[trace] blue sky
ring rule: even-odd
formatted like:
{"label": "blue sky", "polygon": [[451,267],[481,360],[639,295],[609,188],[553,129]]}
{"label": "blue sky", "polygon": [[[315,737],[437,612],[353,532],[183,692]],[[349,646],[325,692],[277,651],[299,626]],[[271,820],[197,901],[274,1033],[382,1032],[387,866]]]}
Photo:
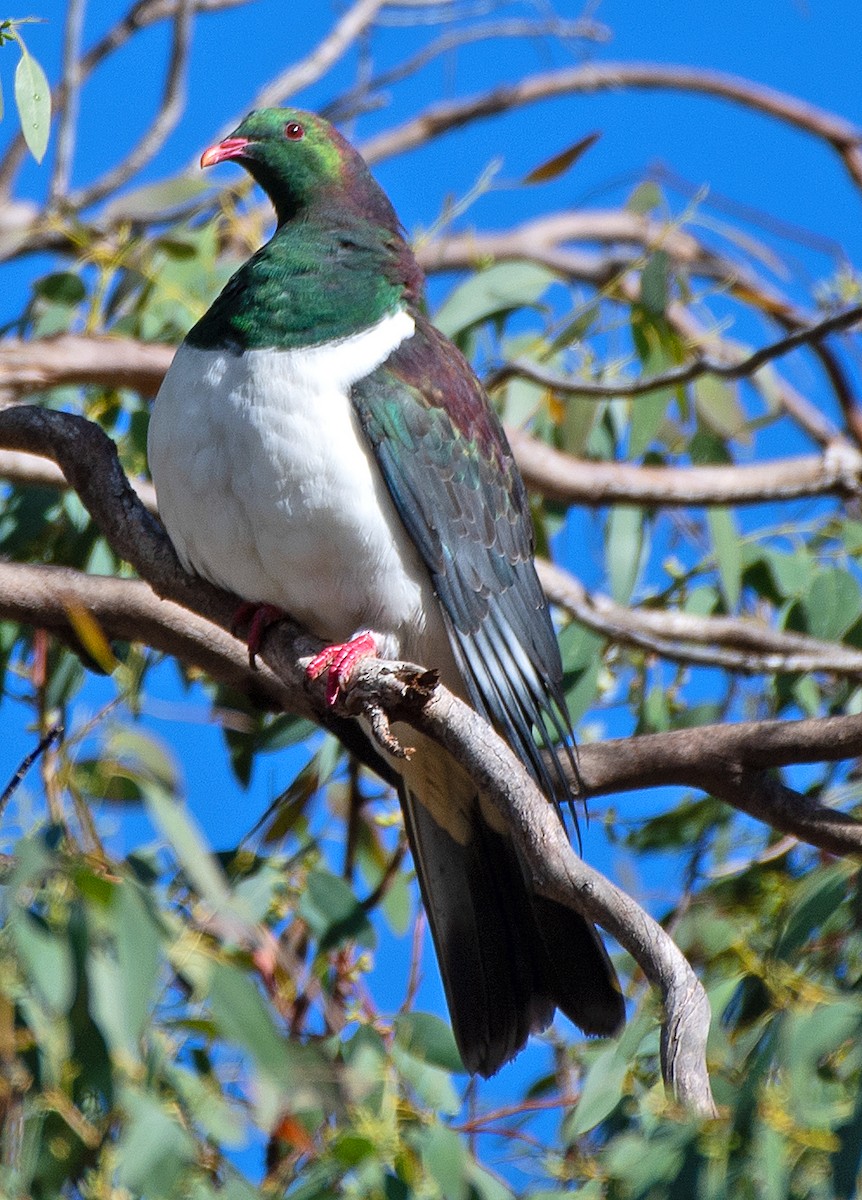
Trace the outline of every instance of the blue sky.
{"label": "blue sky", "polygon": [[[651,164],[661,163],[695,187],[708,185],[711,196],[742,204],[841,244],[852,262],[862,263],[861,201],[834,152],[809,136],[718,100],[670,93],[620,92],[562,99],[485,121],[442,138],[433,146],[382,164],[376,171],[409,231],[426,228],[436,219],[444,194],[461,195],[470,188],[492,156],[504,157],[503,178],[519,178],[544,159],[594,129],[603,137],[574,170],[542,189],[496,190],[481,198],[462,223],[490,229],[566,206],[609,206],[620,202]],[[603,0],[592,13],[612,31],[612,41],[589,50],[596,59],[645,60],[710,67],[745,76],[862,123],[858,57],[862,39],[862,11],[857,0],[675,0]],[[198,21],[186,117],[139,183],[162,178],[201,152],[228,119],[239,116],[260,84],[306,52],[329,23],[330,7],[315,0],[260,0],[247,8]],[[199,694],[179,695],[170,667],[162,669],[146,721],[182,761],[188,799],[214,846],[232,845],[293,776],[290,754],[261,759],[250,792],[239,792],[227,768],[220,730],[207,723],[206,701]],[[161,26],[148,30],[92,80],[85,93],[75,183],[84,183],[134,143],[156,105],[168,30]],[[436,65],[403,92],[414,106],[456,91],[469,94],[530,71],[566,65],[570,58],[503,46]],[[653,904],[660,903],[662,866],[646,880],[631,880],[631,867],[604,844],[596,821],[584,838],[587,857]],[[50,0],[32,7],[47,23],[24,29],[29,47],[56,79],[65,3]],[[803,302],[812,281],[832,274],[837,259],[803,239],[792,245],[793,276],[786,283]],[[3,709],[4,746],[0,777],[10,775],[32,741],[8,702]],[[10,316],[32,277],[47,266],[42,259],[6,268],[0,314]],[[578,527],[589,542],[581,547],[571,535],[562,544],[573,565],[596,583],[600,558],[589,519]],[[376,993],[384,1003],[398,1004],[409,948],[386,943],[383,952],[393,965]],[[329,79],[295,98],[306,107],[321,106],[351,80],[355,62],[349,57]],[[86,45],[126,7],[114,0],[92,0],[88,7]],[[495,1099],[511,1095],[523,1073],[540,1061],[535,1050],[529,1064],[506,1069],[487,1091]],[[666,799],[657,793],[616,800],[620,810],[633,819],[660,808]],[[385,55],[392,60],[418,40],[415,33],[392,28],[382,40]],[[385,111],[367,115],[347,131],[360,141],[388,125],[392,117]],[[15,125],[8,109],[13,50],[3,48],[0,63],[7,108],[0,135],[7,137]],[[20,195],[40,196],[47,173],[29,162],[22,173]],[[440,988],[429,958],[422,1001],[440,1008]],[[816,377],[800,364],[799,387],[817,389]],[[96,681],[86,695],[94,708],[108,687]],[[441,300],[449,283],[435,282],[431,297]],[[141,836],[142,826],[133,821],[124,837]],[[723,220],[720,208],[705,204],[712,220]]]}

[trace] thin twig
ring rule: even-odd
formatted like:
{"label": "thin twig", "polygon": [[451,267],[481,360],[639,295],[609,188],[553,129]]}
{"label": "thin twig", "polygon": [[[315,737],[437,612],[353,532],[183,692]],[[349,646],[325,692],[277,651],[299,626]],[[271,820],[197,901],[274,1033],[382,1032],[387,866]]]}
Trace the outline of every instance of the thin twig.
{"label": "thin twig", "polygon": [[707,374],[730,380],[747,379],[768,363],[804,346],[810,346],[837,332],[850,329],[862,320],[862,303],[803,327],[733,363],[722,362],[705,356],[646,379],[605,383],[579,380],[550,370],[527,359],[517,359],[498,368],[486,379],[486,386],[491,389],[516,376],[525,378],[565,395],[596,399],[643,396],[658,390],[686,385]]}
{"label": "thin twig", "polygon": [[355,87],[321,110],[321,115],[334,122],[344,121],[367,109],[373,95],[418,73],[437,58],[462,47],[482,41],[501,39],[553,38],[560,41],[578,39],[596,41],[608,40],[608,29],[591,20],[555,18],[551,19],[511,19],[475,25],[446,32],[411,57]]}
{"label": "thin twig", "polygon": [[57,722],[51,726],[32,751],[27,754],[10,780],[0,797],[0,816],[4,812],[7,804],[31,767],[45,751],[61,740],[64,732],[63,724]]}
{"label": "thin twig", "polygon": [[54,165],[49,188],[49,205],[53,206],[68,190],[75,145],[82,75],[80,56],[85,0],[69,0],[64,28],[62,82],[64,101],[59,117]]}
{"label": "thin twig", "polygon": [[191,45],[191,37],[195,7],[194,0],[178,0],[177,9],[173,24],[172,46],[160,108],[145,134],[129,154],[92,185],[69,194],[67,201],[70,208],[79,211],[92,206],[121,187],[157,154],[181,117],[185,103],[185,76]]}
{"label": "thin twig", "polygon": [[[174,17],[180,0],[138,0],[128,11],[82,58],[80,64],[80,83],[84,82],[98,65],[111,54],[123,47],[133,36],[153,23]],[[12,139],[0,164],[0,197],[8,197],[18,171],[26,154],[26,144],[22,135],[19,131]],[[195,9],[200,12],[215,12],[249,3],[252,0],[195,0]],[[61,114],[66,106],[66,89],[62,80],[51,92],[51,109],[54,116]]]}
{"label": "thin twig", "polygon": [[356,0],[330,31],[305,58],[293,64],[259,90],[253,100],[239,116],[224,126],[222,132],[230,132],[249,108],[255,109],[283,104],[285,100],[317,81],[345,54],[374,19],[388,0]]}

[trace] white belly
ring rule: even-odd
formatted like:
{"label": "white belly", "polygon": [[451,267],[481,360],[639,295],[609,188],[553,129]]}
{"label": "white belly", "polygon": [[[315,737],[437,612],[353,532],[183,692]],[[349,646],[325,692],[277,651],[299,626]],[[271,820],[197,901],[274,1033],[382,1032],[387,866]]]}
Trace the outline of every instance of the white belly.
{"label": "white belly", "polygon": [[378,366],[413,330],[412,318],[401,312],[340,343],[289,351],[257,350],[240,355],[181,346],[155,401],[149,432],[149,459],[162,518],[183,565],[250,601],[275,604],[325,640],[343,641],[362,628],[383,635],[382,654],[422,659],[447,640],[428,574],[400,521],[371,452],[358,428],[348,394],[350,386]]}

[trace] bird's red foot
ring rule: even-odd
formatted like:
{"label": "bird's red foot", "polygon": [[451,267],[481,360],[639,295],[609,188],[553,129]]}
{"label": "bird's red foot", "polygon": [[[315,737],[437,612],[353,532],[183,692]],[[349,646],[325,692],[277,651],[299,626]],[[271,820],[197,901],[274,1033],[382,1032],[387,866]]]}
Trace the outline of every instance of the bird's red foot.
{"label": "bird's red foot", "polygon": [[344,688],[353,670],[359,661],[365,658],[374,657],[379,653],[373,634],[368,631],[362,631],[346,643],[330,645],[315,656],[306,669],[306,677],[313,680],[319,678],[324,672],[328,672],[326,688],[326,703],[331,706],[335,704],[340,690]]}
{"label": "bird's red foot", "polygon": [[285,613],[276,606],[264,603],[242,602],[234,613],[231,624],[231,630],[236,635],[238,630],[248,625],[247,639],[249,663],[253,670],[256,666],[256,659],[265,632],[272,625],[285,618]]}

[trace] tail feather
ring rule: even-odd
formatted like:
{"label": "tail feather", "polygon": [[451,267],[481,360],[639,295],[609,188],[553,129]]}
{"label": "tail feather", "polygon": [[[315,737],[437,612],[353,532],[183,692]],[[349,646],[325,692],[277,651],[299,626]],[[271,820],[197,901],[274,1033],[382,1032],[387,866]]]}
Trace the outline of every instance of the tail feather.
{"label": "tail feather", "polygon": [[[435,748],[422,747],[420,771],[415,757],[409,783],[401,789],[405,824],[434,941],[456,1041],[467,1071],[490,1077],[522,1048],[530,1033],[546,1029],[558,1007],[586,1033],[612,1035],[624,1021],[624,1004],[614,969],[594,927],[578,913],[530,891],[511,836],[487,822],[465,774]],[[431,783],[438,795],[430,805],[422,795],[422,785]],[[441,794],[447,786],[449,818],[442,824]]]}

